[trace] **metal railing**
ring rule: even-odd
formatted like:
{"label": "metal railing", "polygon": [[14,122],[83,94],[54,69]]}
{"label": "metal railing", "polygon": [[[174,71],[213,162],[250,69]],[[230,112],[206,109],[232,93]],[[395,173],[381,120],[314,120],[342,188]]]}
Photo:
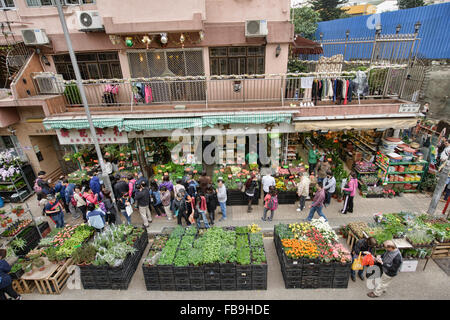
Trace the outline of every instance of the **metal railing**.
{"label": "metal railing", "polygon": [[[92,107],[113,107],[148,105],[193,104],[213,104],[230,103],[273,102],[282,106],[289,105],[289,101],[307,101],[304,97],[304,90],[301,86],[301,77],[312,77],[319,80],[330,79],[343,79],[350,80],[354,78],[356,70],[334,71],[327,71],[323,67],[321,72],[311,72],[268,75],[241,76],[179,77],[127,79],[95,80],[84,80],[84,85],[88,103]],[[369,83],[367,98],[398,97],[402,86],[401,82],[405,75],[406,66],[388,67],[379,66],[366,69],[367,78]],[[40,92],[40,94],[55,94],[55,92],[62,92],[67,107],[82,107],[81,97],[75,82],[71,81],[58,81],[56,77],[52,77],[53,87],[47,84],[39,87],[49,88],[50,92]],[[317,69],[318,65],[310,66],[310,69]]]}

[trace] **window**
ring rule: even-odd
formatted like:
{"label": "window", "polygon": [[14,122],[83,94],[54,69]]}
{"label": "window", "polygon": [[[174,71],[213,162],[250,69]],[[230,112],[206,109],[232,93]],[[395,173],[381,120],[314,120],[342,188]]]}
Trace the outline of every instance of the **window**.
{"label": "window", "polygon": [[15,8],[14,0],[0,0],[0,9],[5,10],[12,8]]}
{"label": "window", "polygon": [[191,76],[204,75],[204,69],[203,64],[202,51],[197,49],[169,49],[165,50],[153,50],[149,52],[145,51],[129,51],[128,56],[131,76],[134,78],[143,77],[174,76]]}
{"label": "window", "polygon": [[[77,53],[76,55],[81,75],[84,80],[91,79],[103,79],[122,78],[120,63],[117,52],[91,52],[87,53]],[[62,55],[54,55],[53,57],[57,73],[61,74],[65,80],[71,80],[75,79],[75,75],[69,54],[64,54]]]}
{"label": "window", "polygon": [[[55,0],[27,0],[27,4],[29,7],[33,7],[48,6],[56,5]],[[91,4],[95,3],[95,0],[60,0],[63,5],[74,5]]]}
{"label": "window", "polygon": [[253,47],[220,47],[210,48],[210,71],[211,75],[230,75],[253,74],[265,74],[265,46],[255,46]]}

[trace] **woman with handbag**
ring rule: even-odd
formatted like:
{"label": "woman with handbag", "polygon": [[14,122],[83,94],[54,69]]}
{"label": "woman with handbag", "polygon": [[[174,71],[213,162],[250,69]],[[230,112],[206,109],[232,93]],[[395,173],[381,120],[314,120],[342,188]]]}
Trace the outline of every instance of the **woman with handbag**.
{"label": "woman with handbag", "polygon": [[[367,238],[363,238],[355,242],[352,252],[352,263],[357,259],[358,259],[363,255],[370,255],[368,254],[374,255],[375,253],[375,248],[377,244],[377,242],[375,238],[371,237]],[[362,268],[363,269],[358,269],[358,275],[361,280],[364,280],[364,269]],[[352,281],[356,282],[356,272],[357,271],[352,268],[351,273],[351,277]],[[360,265],[363,266],[363,264]]]}
{"label": "woman with handbag", "polygon": [[351,172],[351,178],[348,184],[348,187],[343,188],[343,189],[345,196],[344,206],[341,212],[343,214],[347,214],[347,212],[353,213],[353,205],[354,197],[358,188],[358,183],[357,176],[355,172]]}

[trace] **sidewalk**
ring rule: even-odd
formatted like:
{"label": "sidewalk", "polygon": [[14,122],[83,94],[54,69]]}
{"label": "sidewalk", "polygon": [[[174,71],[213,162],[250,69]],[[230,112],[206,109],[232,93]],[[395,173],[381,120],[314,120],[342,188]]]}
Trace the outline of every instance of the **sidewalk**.
{"label": "sidewalk", "polygon": [[[267,290],[257,291],[238,291],[239,298],[243,300],[302,300],[306,299],[319,300],[372,300],[365,295],[369,290],[365,281],[353,282],[349,280],[348,289],[285,289],[280,266],[273,243],[273,238],[267,237],[264,242],[268,264],[268,285]],[[450,279],[433,260],[429,261],[425,271],[422,271],[426,260],[420,260],[416,272],[401,273],[395,278],[386,295],[375,300],[396,300],[427,299],[450,300]],[[148,246],[127,290],[89,290],[65,288],[61,295],[41,295],[36,293],[23,295],[23,300],[85,300],[98,299],[109,300],[113,299],[128,300],[136,299],[143,300],[178,300],[191,299],[192,292],[162,291],[146,291],[141,263],[148,251],[150,246]],[[382,212],[386,213],[404,211],[425,212],[431,200],[430,196],[410,194],[391,199],[365,199],[358,196],[355,200],[355,213],[344,216],[337,212],[342,207],[342,203],[338,203],[333,199],[331,205],[324,210],[332,226],[336,227],[351,221],[362,221],[373,222],[372,214],[376,212]],[[278,223],[287,223],[306,218],[308,211],[296,212],[296,205],[281,205],[272,222],[261,222],[262,205],[255,206],[252,213],[246,213],[246,206],[230,207],[227,222],[219,222],[215,225],[223,226],[247,225],[253,223],[259,224],[265,232],[273,232],[273,226]],[[199,300],[235,300],[237,291],[197,291],[194,296]],[[175,221],[168,221],[164,218],[154,218],[149,231],[154,232],[160,232],[164,227],[177,225]],[[29,202],[37,217],[40,213],[34,196]],[[139,215],[136,211],[132,216],[132,222],[138,226],[142,223]],[[70,217],[66,217],[66,222],[71,224],[83,222],[79,219],[74,222]],[[440,202],[438,208],[441,213],[444,203]]]}
{"label": "sidewalk", "polygon": [[[331,226],[335,228],[351,222],[361,221],[366,222],[373,222],[373,214],[378,212],[385,213],[405,212],[426,213],[431,200],[431,196],[426,194],[416,193],[418,194],[408,193],[400,197],[388,198],[363,198],[357,194],[354,200],[354,212],[344,215],[339,212],[343,206],[343,202],[338,202],[333,198],[329,207],[323,209],[323,212],[328,219]],[[306,201],[306,208],[301,212],[296,211],[298,202],[294,205],[279,205],[278,209],[275,213],[273,221],[261,221],[263,210],[262,200],[260,200],[260,204],[256,206],[254,205],[251,213],[247,213],[247,206],[227,206],[227,221],[218,221],[221,217],[220,210],[220,206],[216,212],[216,226],[237,226],[248,225],[254,223],[258,224],[265,232],[273,231],[274,224],[282,223],[288,223],[297,222],[304,219],[308,216],[309,211],[308,207],[312,201]],[[176,219],[169,221],[164,217],[160,218],[153,216],[153,220],[148,229],[149,233],[160,233],[164,227],[176,226]],[[37,206],[36,196],[32,196],[27,202],[35,216],[41,216],[41,208]],[[142,225],[142,220],[136,209],[131,218],[133,225]],[[70,215],[65,215],[65,222],[72,225],[82,223],[82,218],[74,220]],[[444,202],[439,201],[436,212],[441,214],[445,204]],[[51,222],[49,222],[52,228],[55,225]],[[316,213],[315,218],[319,218]]]}

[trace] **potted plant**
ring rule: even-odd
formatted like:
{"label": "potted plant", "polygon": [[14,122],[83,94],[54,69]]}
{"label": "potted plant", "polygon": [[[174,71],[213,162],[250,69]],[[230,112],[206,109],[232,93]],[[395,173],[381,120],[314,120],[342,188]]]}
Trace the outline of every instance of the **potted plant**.
{"label": "potted plant", "polygon": [[20,205],[15,208],[16,209],[16,213],[17,217],[20,217],[24,212],[24,208],[23,210],[22,205],[21,207]]}

